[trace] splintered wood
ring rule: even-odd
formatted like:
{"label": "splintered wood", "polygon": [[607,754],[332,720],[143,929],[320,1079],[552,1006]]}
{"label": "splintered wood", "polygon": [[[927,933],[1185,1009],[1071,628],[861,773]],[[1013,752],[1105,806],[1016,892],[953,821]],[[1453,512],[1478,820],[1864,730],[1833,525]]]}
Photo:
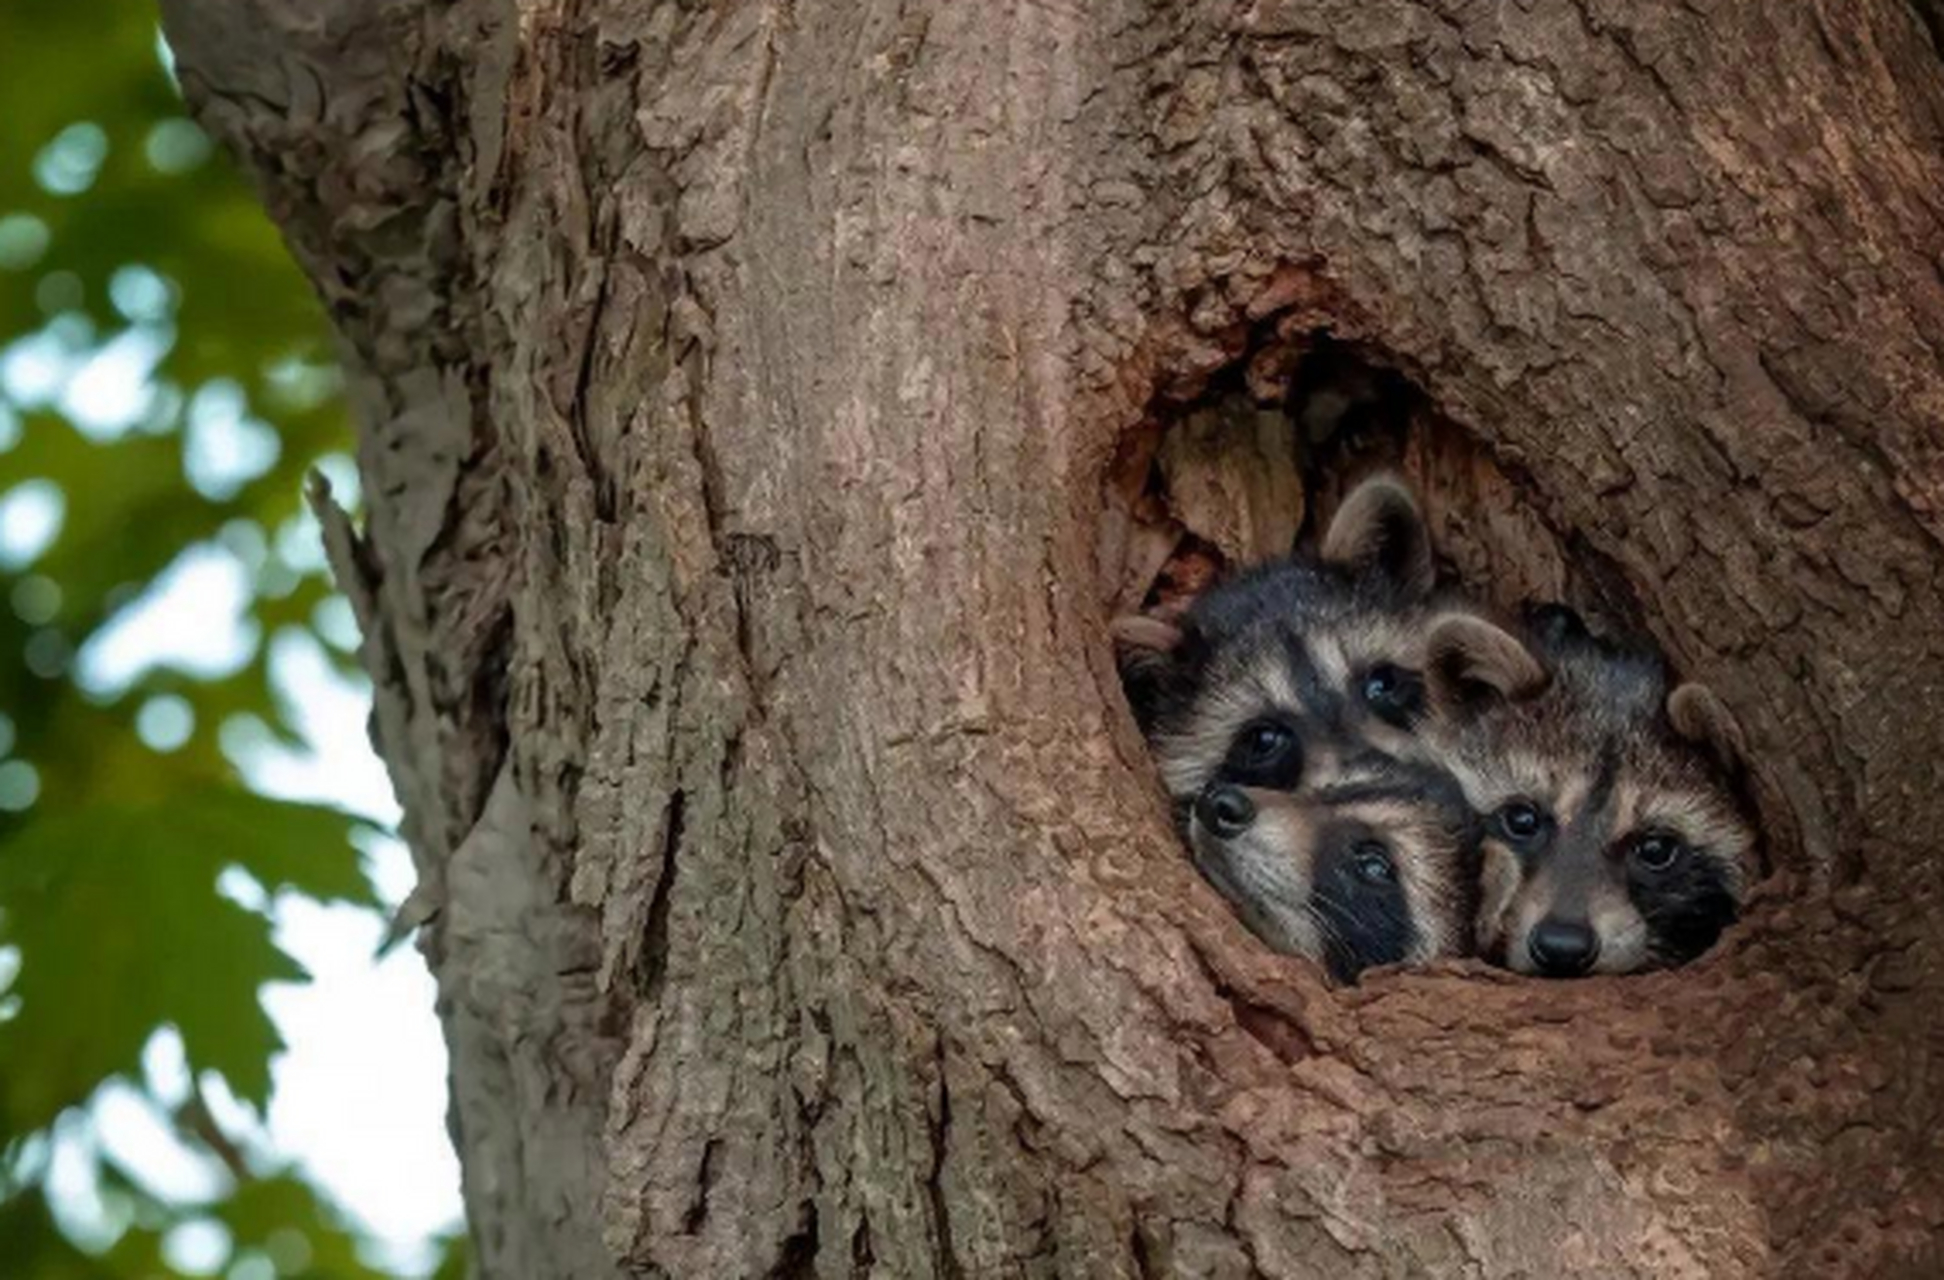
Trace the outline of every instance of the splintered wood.
{"label": "splintered wood", "polygon": [[1449,579],[1464,582],[1502,607],[1527,599],[1565,601],[1607,625],[1633,629],[1641,624],[1638,604],[1595,557],[1574,554],[1515,477],[1469,433],[1437,415],[1414,384],[1339,344],[1310,341],[1274,343],[1249,360],[1250,386],[1167,415],[1150,416],[1127,433],[1108,478],[1100,550],[1105,594],[1115,615],[1174,616],[1228,570],[1288,554],[1303,535],[1309,511],[1327,520],[1347,488],[1376,470],[1395,470],[1419,493]]}
{"label": "splintered wood", "polygon": [[1115,612],[1174,613],[1187,606],[1227,566],[1253,563],[1289,552],[1302,525],[1306,505],[1294,425],[1285,410],[1259,407],[1243,397],[1232,396],[1192,411],[1170,428],[1150,419],[1131,432],[1109,480],[1103,559],[1116,586],[1112,593]]}
{"label": "splintered wood", "polygon": [[1261,409],[1237,397],[1191,412],[1184,421],[1163,437],[1156,461],[1174,515],[1193,534],[1212,545],[1232,563],[1245,564],[1288,553],[1303,522],[1304,494],[1294,431],[1288,414],[1279,408]]}

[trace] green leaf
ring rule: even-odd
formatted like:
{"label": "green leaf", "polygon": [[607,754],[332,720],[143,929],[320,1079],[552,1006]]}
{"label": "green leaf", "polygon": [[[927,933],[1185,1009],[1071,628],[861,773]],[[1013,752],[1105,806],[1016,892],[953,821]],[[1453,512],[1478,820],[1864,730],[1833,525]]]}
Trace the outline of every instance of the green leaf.
{"label": "green leaf", "polygon": [[270,891],[288,889],[321,901],[339,901],[378,909],[381,904],[363,870],[359,854],[349,838],[363,823],[339,810],[325,805],[275,799],[237,788],[211,788],[195,794],[174,796],[165,806],[170,821],[182,824],[186,834],[223,863],[239,865]]}
{"label": "green leaf", "polygon": [[[329,1199],[291,1170],[284,1169],[244,1181],[220,1201],[170,1204],[142,1199],[136,1220],[103,1248],[85,1249],[66,1239],[50,1212],[44,1188],[36,1186],[0,1204],[0,1275],[7,1280],[171,1280],[181,1274],[168,1265],[161,1246],[170,1229],[193,1222],[214,1222],[229,1232],[232,1259],[255,1255],[269,1260],[282,1280],[391,1280],[391,1273],[372,1267],[362,1255],[360,1237]],[[441,1238],[440,1266],[435,1278],[464,1279],[466,1253],[462,1237]],[[112,1178],[104,1178],[104,1194],[120,1196]]]}
{"label": "green leaf", "polygon": [[273,945],[268,920],[218,895],[217,877],[227,865],[241,866],[268,888],[296,890],[316,897],[366,903],[373,899],[347,839],[352,820],[327,808],[276,802],[235,789],[211,789],[151,806],[107,807],[35,822],[0,842],[0,942],[20,948],[22,965],[10,993],[19,1000],[19,1013],[0,1025],[0,1139],[37,1129],[85,1098],[106,1078],[135,1072],[141,1048],[158,1026],[175,1025],[193,1065],[220,1072],[238,1096],[261,1107],[268,1102],[270,1059],[283,1047],[257,996],[265,981],[302,981],[304,971]]}
{"label": "green leaf", "polygon": [[37,1188],[0,1202],[0,1262],[6,1263],[5,1280],[150,1280],[155,1277],[173,1277],[179,1274],[165,1264],[161,1251],[162,1231],[145,1224],[131,1225],[107,1248],[97,1253],[81,1248],[66,1238],[51,1214],[44,1192]]}
{"label": "green leaf", "polygon": [[213,1208],[211,1215],[230,1229],[238,1250],[260,1250],[277,1262],[280,1276],[308,1280],[385,1280],[385,1273],[370,1268],[359,1255],[357,1240],[337,1210],[328,1204],[309,1184],[288,1173],[245,1182],[227,1202]]}
{"label": "green leaf", "polygon": [[5,1259],[8,1269],[4,1274],[24,1280],[120,1280],[121,1273],[107,1262],[81,1251],[62,1235],[48,1211],[45,1199],[31,1192],[0,1203],[0,1259]]}
{"label": "green leaf", "polygon": [[[155,342],[151,414],[120,434],[56,399],[0,400],[0,492],[30,477],[51,481],[66,498],[61,533],[32,566],[0,572],[0,756],[32,763],[38,793],[26,813],[0,812],[0,947],[18,948],[20,968],[0,991],[0,1280],[170,1280],[160,1243],[174,1224],[214,1216],[235,1233],[239,1251],[275,1258],[286,1276],[376,1276],[357,1255],[358,1235],[310,1188],[285,1172],[245,1184],[216,1204],[173,1204],[147,1196],[101,1159],[100,1193],[137,1223],[99,1252],[63,1238],[42,1169],[18,1162],[22,1142],[113,1078],[137,1073],[141,1049],[158,1026],[177,1026],[194,1067],[220,1071],[238,1095],[262,1105],[279,1041],[259,1002],[263,983],[302,976],[273,943],[269,922],[216,890],[225,867],[240,867],[266,889],[367,906],[375,903],[342,813],[247,794],[221,741],[224,724],[249,716],[291,742],[296,722],[276,690],[267,644],[214,678],[158,667],[113,694],[82,688],[62,662],[109,626],[189,546],[214,540],[232,549],[254,580],[243,624],[266,638],[287,625],[309,628],[329,581],[278,536],[302,512],[301,479],[318,456],[351,447],[335,380],[280,378],[276,368],[329,362],[322,311],[245,180],[195,132],[159,57],[153,0],[0,0],[0,218],[24,214],[46,232],[38,260],[0,262],[0,349],[61,334],[70,360],[89,358],[117,336],[133,334]],[[220,380],[242,390],[247,413],[275,430],[279,453],[263,475],[212,497],[187,481],[188,402]],[[83,120],[98,128],[107,148],[84,190],[52,190],[37,179],[36,161],[60,131]],[[186,742],[155,751],[135,733],[139,709],[157,695],[186,701],[195,722]],[[155,138],[175,140],[171,158],[150,149]]]}

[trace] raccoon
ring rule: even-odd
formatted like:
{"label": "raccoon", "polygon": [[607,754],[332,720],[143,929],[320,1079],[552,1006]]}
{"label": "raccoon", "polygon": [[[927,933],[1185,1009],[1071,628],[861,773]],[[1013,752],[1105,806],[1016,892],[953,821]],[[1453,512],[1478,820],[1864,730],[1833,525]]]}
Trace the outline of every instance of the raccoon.
{"label": "raccoon", "polygon": [[1433,710],[1423,734],[1482,819],[1481,884],[1476,943],[1481,955],[1515,971],[1557,978],[1684,965],[1708,949],[1736,918],[1756,836],[1733,785],[1743,758],[1741,732],[1720,699],[1699,683],[1670,684],[1664,665],[1651,648],[1597,638],[1564,606],[1543,606],[1530,612],[1516,634],[1475,615],[1438,622],[1427,642],[1426,682]]}
{"label": "raccoon", "polygon": [[1465,938],[1468,829],[1460,793],[1432,769],[1399,760],[1424,712],[1423,642],[1434,577],[1430,546],[1414,500],[1401,483],[1380,475],[1347,494],[1312,560],[1288,559],[1258,567],[1210,590],[1176,623],[1153,617],[1116,623],[1127,690],[1175,805],[1177,821],[1200,869],[1256,933],[1277,949],[1322,960],[1343,981],[1370,965],[1455,953]]}
{"label": "raccoon", "polygon": [[1352,984],[1369,966],[1422,962],[1464,951],[1476,906],[1477,822],[1449,776],[1372,754],[1360,758],[1330,783],[1293,792],[1216,782],[1202,789],[1187,808],[1182,826],[1196,866],[1258,937],[1280,952],[1318,958],[1335,981]]}
{"label": "raccoon", "polygon": [[1426,607],[1434,577],[1430,545],[1415,502],[1399,481],[1378,475],[1348,493],[1325,533],[1315,560],[1288,558],[1256,567],[1208,591],[1176,622],[1150,617],[1124,619],[1114,624],[1125,686],[1170,793],[1178,802],[1190,799],[1216,778],[1261,788],[1295,790],[1308,768],[1328,772],[1339,759],[1371,748],[1395,754],[1423,716],[1424,690],[1421,672]]}

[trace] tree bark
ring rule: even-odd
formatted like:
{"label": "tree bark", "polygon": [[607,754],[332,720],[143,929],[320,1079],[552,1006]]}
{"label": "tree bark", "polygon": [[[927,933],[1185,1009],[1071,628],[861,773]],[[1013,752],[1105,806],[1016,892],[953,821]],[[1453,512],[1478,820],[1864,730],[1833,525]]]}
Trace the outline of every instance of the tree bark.
{"label": "tree bark", "polygon": [[[1257,0],[1235,4],[618,0],[164,0],[183,85],[197,113],[249,167],[342,334],[367,496],[362,530],[328,517],[333,556],[365,626],[375,723],[435,917],[424,931],[453,1058],[453,1119],[483,1276],[1925,1276],[1944,1274],[1944,663],[1944,70],[1922,6],[1887,0],[1667,6],[1607,0]],[[1184,861],[1116,680],[1104,622],[1127,581],[1126,458],[1226,395],[1297,396],[1319,340],[1410,391],[1403,448],[1455,560],[1499,589],[1551,587],[1637,620],[1738,711],[1753,746],[1773,874],[1732,939],[1693,969],[1631,979],[1543,985],[1459,962],[1339,990],[1252,942]],[[1311,493],[1335,481],[1311,452]]]}

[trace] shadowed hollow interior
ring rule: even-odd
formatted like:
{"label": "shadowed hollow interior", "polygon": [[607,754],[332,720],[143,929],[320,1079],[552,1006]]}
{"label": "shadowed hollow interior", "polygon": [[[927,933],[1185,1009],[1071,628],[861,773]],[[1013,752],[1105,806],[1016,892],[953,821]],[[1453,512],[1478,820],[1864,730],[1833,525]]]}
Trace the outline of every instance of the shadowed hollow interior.
{"label": "shadowed hollow interior", "polygon": [[[1404,476],[1418,495],[1437,552],[1441,577],[1508,611],[1528,601],[1559,601],[1574,607],[1598,632],[1663,638],[1658,612],[1617,566],[1562,520],[1517,461],[1494,452],[1463,426],[1442,413],[1418,384],[1379,352],[1314,329],[1296,336],[1273,335],[1177,400],[1160,396],[1126,433],[1106,479],[1100,560],[1108,608],[1113,615],[1176,613],[1228,570],[1312,546],[1349,487],[1373,472],[1386,469]],[[1779,789],[1765,781],[1758,751],[1751,753],[1750,802],[1765,832],[1756,878],[1788,862],[1792,824]]]}

